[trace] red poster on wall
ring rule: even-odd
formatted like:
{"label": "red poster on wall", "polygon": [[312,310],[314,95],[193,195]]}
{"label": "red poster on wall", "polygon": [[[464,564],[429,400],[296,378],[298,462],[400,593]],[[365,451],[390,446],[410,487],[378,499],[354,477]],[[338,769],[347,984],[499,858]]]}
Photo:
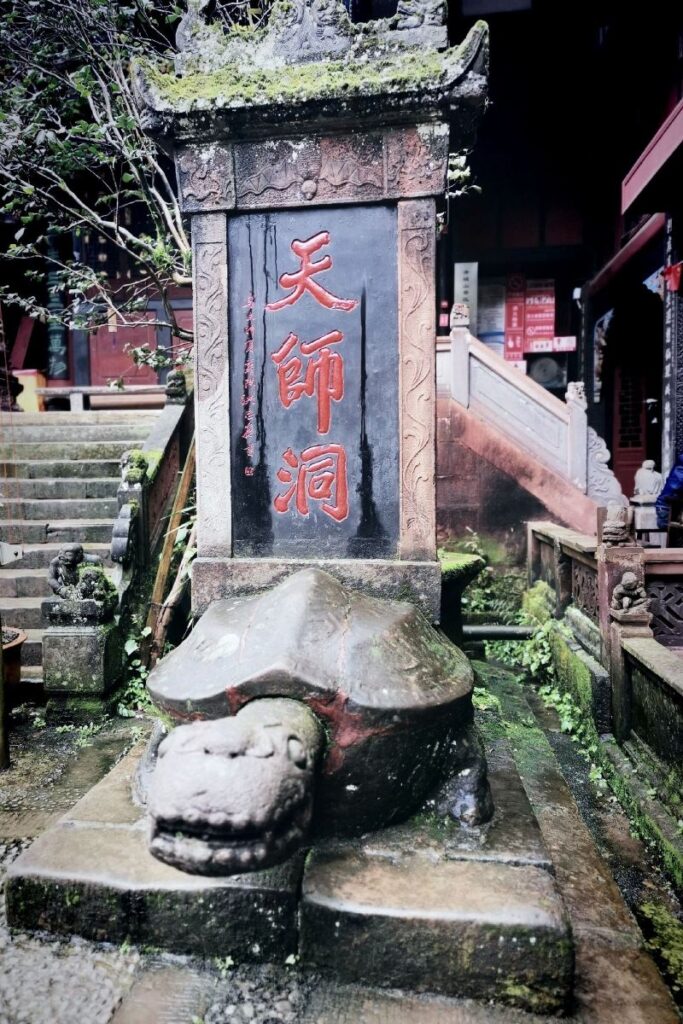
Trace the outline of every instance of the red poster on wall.
{"label": "red poster on wall", "polygon": [[523,275],[511,275],[506,282],[505,311],[505,339],[504,356],[507,361],[520,361],[523,357],[525,333],[525,304],[526,282]]}
{"label": "red poster on wall", "polygon": [[551,341],[555,336],[555,288],[553,280],[529,280],[527,284],[525,304],[525,323],[524,352],[538,351],[534,344],[539,341]]}

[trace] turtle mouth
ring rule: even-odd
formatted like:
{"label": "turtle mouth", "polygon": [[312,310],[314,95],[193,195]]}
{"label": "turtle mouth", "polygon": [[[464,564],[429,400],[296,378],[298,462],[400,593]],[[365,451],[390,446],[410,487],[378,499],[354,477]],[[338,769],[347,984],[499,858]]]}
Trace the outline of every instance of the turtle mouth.
{"label": "turtle mouth", "polygon": [[267,827],[261,828],[252,824],[238,830],[228,820],[223,824],[156,818],[151,821],[150,852],[157,858],[191,873],[221,875],[228,875],[261,870],[280,862],[299,849],[306,839],[312,815],[312,798],[305,793],[302,799],[291,804],[287,811],[268,823]]}

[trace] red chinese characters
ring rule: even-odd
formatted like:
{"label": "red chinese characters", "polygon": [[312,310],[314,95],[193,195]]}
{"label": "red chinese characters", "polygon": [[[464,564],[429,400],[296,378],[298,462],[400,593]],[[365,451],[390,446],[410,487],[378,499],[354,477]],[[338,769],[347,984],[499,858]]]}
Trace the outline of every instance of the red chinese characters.
{"label": "red chinese characters", "polygon": [[278,470],[277,476],[281,483],[287,485],[284,492],[276,496],[274,503],[275,510],[282,513],[289,511],[292,501],[299,515],[309,516],[309,500],[320,502],[322,511],[338,523],[348,517],[348,492],[346,452],[341,444],[312,445],[304,450],[299,457],[289,447],[283,456],[286,467]]}
{"label": "red chinese characters", "polygon": [[[344,397],[344,358],[339,348],[345,338],[342,331],[335,329],[309,341],[301,341],[299,335],[291,331],[271,358],[276,367],[279,399],[284,408],[288,409],[302,397],[315,397],[317,405],[317,436],[322,437],[330,432],[333,402],[341,402]],[[274,509],[281,514],[293,511],[306,518],[310,513],[312,503],[318,505],[323,513],[339,524],[349,516],[347,453],[339,443],[317,444],[306,447],[298,456],[290,446],[283,454],[283,465],[277,472],[277,478],[285,489],[274,498]],[[293,289],[285,297],[266,305],[266,311],[275,312],[294,305],[306,292],[324,309],[350,312],[358,306],[358,300],[339,298],[316,280],[317,275],[333,268],[332,258],[328,253],[313,261],[313,255],[332,242],[329,232],[323,230],[305,241],[293,240],[290,248],[301,263],[298,270],[281,274],[278,281],[282,288]]]}
{"label": "red chinese characters", "polygon": [[266,305],[268,311],[275,312],[295,303],[307,292],[324,308],[351,311],[357,307],[359,300],[340,299],[318,282],[314,280],[315,276],[332,268],[333,264],[331,256],[326,255],[315,261],[310,257],[330,242],[330,234],[325,230],[304,241],[292,240],[291,249],[301,262],[300,269],[292,273],[283,273],[279,279],[280,287],[293,289],[290,294],[281,299]]}
{"label": "red chinese characters", "polygon": [[[329,347],[343,342],[343,335],[338,329],[309,342],[301,342],[296,334],[290,333],[279,349],[271,357],[277,368],[279,396],[283,407],[288,408],[302,396],[317,397],[317,429],[319,434],[328,434],[330,427],[332,401],[340,402],[344,395],[344,365],[342,355]],[[304,363],[300,355],[306,357],[306,367],[304,373]]]}

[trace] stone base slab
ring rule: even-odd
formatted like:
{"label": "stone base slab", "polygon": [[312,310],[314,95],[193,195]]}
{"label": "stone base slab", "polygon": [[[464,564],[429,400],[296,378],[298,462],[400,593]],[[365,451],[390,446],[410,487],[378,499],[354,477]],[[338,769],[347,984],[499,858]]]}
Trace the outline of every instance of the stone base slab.
{"label": "stone base slab", "polygon": [[142,752],[140,748],[128,755],[11,866],[6,885],[7,918],[11,928],[43,930],[58,934],[75,934],[96,941],[124,942],[198,956],[232,956],[237,960],[282,960],[296,951],[298,896],[304,856],[298,855],[282,866],[261,872],[224,879],[213,879],[186,874],[154,859],[148,851],[143,811],[132,802],[131,789],[132,777]]}
{"label": "stone base slab", "polygon": [[45,691],[49,694],[102,696],[113,689],[121,674],[122,656],[120,635],[114,623],[74,625],[52,625],[45,632],[43,638],[43,675]]}
{"label": "stone base slab", "polygon": [[307,865],[302,900],[301,939],[302,961],[344,980],[378,986],[503,1002],[539,1013],[562,1012],[568,1005],[572,987],[573,948],[566,916],[552,876],[539,868],[470,861],[426,862],[418,856],[395,860],[365,856],[362,852],[347,849],[336,853],[314,852]]}
{"label": "stone base slab", "polygon": [[438,623],[440,616],[441,590],[441,569],[439,561],[417,561],[337,559],[204,558],[198,556],[192,566],[192,607],[195,615],[201,615],[212,602],[220,599],[254,594],[273,586],[300,569],[315,566],[330,573],[345,585],[374,597],[411,601],[421,609],[431,622]]}
{"label": "stone base slab", "polygon": [[557,1012],[566,1007],[572,988],[573,948],[569,927],[553,876],[551,861],[504,738],[489,743],[490,782],[497,812],[489,825],[470,830],[436,816],[430,805],[408,822],[352,840],[329,841],[314,848],[305,865],[301,853],[276,869],[219,880],[186,874],[155,860],[147,851],[145,815],[132,799],[131,783],[142,749],[134,750],[10,866],[7,883],[7,913],[10,926],[162,948],[172,952],[281,962],[297,950],[303,963],[339,978],[372,985],[499,1001],[538,1012]]}
{"label": "stone base slab", "polygon": [[496,811],[490,824],[480,829],[465,829],[426,810],[408,822],[366,836],[354,843],[325,843],[315,848],[307,863],[303,885],[300,944],[302,961],[347,982],[501,1002],[539,1013],[563,1012],[570,1002],[573,980],[573,945],[568,920],[553,877],[551,861],[506,741],[501,739],[488,744],[489,778]]}

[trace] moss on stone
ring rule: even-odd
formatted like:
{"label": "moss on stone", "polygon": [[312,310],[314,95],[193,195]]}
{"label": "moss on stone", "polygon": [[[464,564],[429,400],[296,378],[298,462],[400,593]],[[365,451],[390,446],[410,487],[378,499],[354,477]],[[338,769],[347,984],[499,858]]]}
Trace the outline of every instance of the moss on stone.
{"label": "moss on stone", "polygon": [[532,621],[541,624],[545,623],[551,617],[554,604],[554,596],[550,587],[544,581],[536,581],[532,587],[526,591],[523,597],[523,611]]}
{"label": "moss on stone", "polygon": [[463,587],[478,575],[486,566],[485,560],[478,555],[451,551],[439,551],[443,583],[460,583]]}
{"label": "moss on stone", "polygon": [[639,908],[640,914],[648,920],[652,928],[652,935],[647,942],[648,948],[660,955],[665,964],[668,973],[674,981],[674,985],[679,989],[683,984],[683,923],[671,913],[669,909],[662,904],[654,902],[645,902]]}
{"label": "moss on stone", "polygon": [[378,58],[320,61],[274,68],[260,68],[244,64],[231,64],[212,72],[194,72],[181,78],[152,66],[143,67],[144,75],[161,99],[173,107],[188,109],[202,101],[228,106],[269,105],[279,103],[406,91],[419,91],[427,84],[438,85],[443,78],[446,66],[443,57],[433,50],[417,50],[389,53]]}
{"label": "moss on stone", "polygon": [[[615,741],[604,740],[601,749],[604,753],[601,764],[610,787],[627,813],[636,833],[642,838],[653,843],[666,870],[678,891],[683,891],[683,856],[680,842],[674,842],[665,832],[658,822],[645,808],[640,785],[635,775],[632,780],[614,764],[624,757]],[[610,746],[614,751],[612,757],[607,756]]]}

